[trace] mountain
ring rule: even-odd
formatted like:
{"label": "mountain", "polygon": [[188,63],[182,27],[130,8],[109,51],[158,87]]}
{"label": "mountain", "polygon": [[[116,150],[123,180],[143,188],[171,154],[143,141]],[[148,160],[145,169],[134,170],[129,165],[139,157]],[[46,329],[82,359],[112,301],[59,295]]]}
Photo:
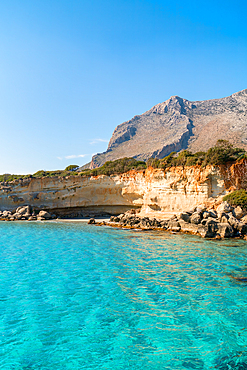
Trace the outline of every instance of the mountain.
{"label": "mountain", "polygon": [[230,141],[234,146],[241,147],[247,150],[247,88],[228,97],[202,101],[196,101],[192,102],[177,96],[173,96],[165,102],[156,105],[145,113],[135,116],[130,120],[118,125],[114,131],[109,143],[107,151],[93,156],[91,163],[91,168],[95,168],[103,165],[106,161],[118,159],[124,157],[132,157],[142,160],[146,160],[151,157],[163,158],[172,152],[187,149],[193,152],[201,151],[205,151],[214,145],[218,139],[225,139]]}

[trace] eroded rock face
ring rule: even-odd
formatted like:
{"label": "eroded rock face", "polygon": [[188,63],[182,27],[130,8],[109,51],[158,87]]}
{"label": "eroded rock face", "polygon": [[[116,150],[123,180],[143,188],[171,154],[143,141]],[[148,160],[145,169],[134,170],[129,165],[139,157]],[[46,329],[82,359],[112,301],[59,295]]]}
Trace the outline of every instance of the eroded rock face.
{"label": "eroded rock face", "polygon": [[48,210],[79,208],[100,207],[111,214],[124,212],[129,208],[142,208],[142,213],[169,212],[180,212],[186,209],[195,208],[198,204],[202,204],[210,198],[214,198],[221,194],[225,193],[224,181],[219,170],[210,166],[204,169],[196,167],[181,168],[183,167],[172,168],[165,172],[160,169],[154,169],[150,168],[145,171],[131,171],[125,174],[110,176],[103,176],[87,177],[73,176],[65,178],[34,178],[24,182],[17,181],[9,184],[8,188],[8,192],[0,188],[0,209],[5,210],[13,210],[17,208],[19,213],[31,216],[31,210],[27,208],[26,204],[30,205],[37,210]]}
{"label": "eroded rock face", "polygon": [[[0,211],[12,211],[12,215],[2,217],[35,217],[40,210],[59,215],[59,210],[71,212],[69,217],[76,217],[78,210],[83,213],[84,217],[96,217],[99,209],[103,213],[119,215],[129,209],[134,209],[128,215],[135,215],[136,209],[140,209],[140,218],[157,216],[162,219],[167,213],[177,213],[186,223],[190,217],[189,223],[201,224],[205,226],[208,219],[219,219],[221,223],[227,223],[229,217],[240,217],[244,213],[238,208],[234,209],[224,202],[220,205],[223,196],[227,193],[228,189],[238,188],[245,180],[247,183],[247,161],[246,159],[228,167],[210,167],[202,168],[198,166],[184,167],[173,167],[167,170],[149,168],[144,171],[130,171],[126,174],[107,176],[94,176],[88,177],[74,176],[63,178],[35,178],[22,181],[16,181],[8,184],[8,192],[5,185],[0,188]],[[238,219],[243,223],[245,216]],[[32,214],[32,207],[36,213]],[[45,218],[43,214],[38,216]],[[89,211],[92,208],[94,212]]]}

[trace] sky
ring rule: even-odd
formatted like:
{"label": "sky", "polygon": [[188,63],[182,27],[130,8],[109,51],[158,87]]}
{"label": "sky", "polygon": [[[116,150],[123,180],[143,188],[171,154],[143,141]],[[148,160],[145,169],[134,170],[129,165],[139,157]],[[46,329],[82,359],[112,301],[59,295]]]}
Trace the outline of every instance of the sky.
{"label": "sky", "polygon": [[82,165],[90,161],[93,154],[105,151],[109,140],[116,126],[138,114],[142,114],[153,106],[175,95],[191,100],[201,100],[221,98],[247,88],[247,30],[246,23],[247,1],[201,1],[94,0],[0,0],[0,7],[0,157],[0,173],[31,174],[39,170],[51,170],[62,169],[71,164]]}

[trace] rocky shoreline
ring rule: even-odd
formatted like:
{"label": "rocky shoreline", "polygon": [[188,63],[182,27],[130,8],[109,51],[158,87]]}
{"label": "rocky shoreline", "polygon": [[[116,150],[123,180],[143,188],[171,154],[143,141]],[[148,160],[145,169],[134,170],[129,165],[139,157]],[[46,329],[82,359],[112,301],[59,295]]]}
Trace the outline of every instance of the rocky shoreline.
{"label": "rocky shoreline", "polygon": [[19,207],[15,210],[11,211],[8,210],[0,211],[0,221],[20,221],[24,220],[33,221],[37,220],[41,221],[55,219],[57,216],[55,214],[51,214],[48,212],[44,210],[35,210],[29,205],[27,206]]}
{"label": "rocky shoreline", "polygon": [[179,232],[199,235],[204,238],[212,238],[216,239],[227,238],[242,238],[247,240],[247,213],[240,207],[232,207],[226,202],[222,202],[216,209],[199,206],[189,211],[183,212],[178,215],[174,215],[169,219],[164,220],[153,217],[141,217],[136,210],[132,210],[118,216],[113,216],[110,218],[110,222],[96,223],[94,219],[90,219],[88,223],[99,225],[105,225],[124,228],[148,230],[166,230],[172,232]]}
{"label": "rocky shoreline", "polygon": [[[224,238],[241,238],[247,240],[247,212],[240,207],[233,207],[226,202],[223,202],[215,208],[208,208],[203,205],[198,206],[188,211],[182,212],[167,219],[162,219],[158,217],[149,217],[141,215],[139,210],[135,209],[130,210],[117,216],[111,216],[109,221],[96,222],[92,215],[88,222],[89,224],[93,224],[101,226],[107,225],[113,227],[118,227],[132,229],[169,231],[173,233],[179,232],[192,234],[207,238],[219,239]],[[66,219],[66,216],[58,216],[45,210],[35,210],[30,205],[21,207],[12,211],[6,210],[0,212],[0,221],[42,221],[58,219]]]}

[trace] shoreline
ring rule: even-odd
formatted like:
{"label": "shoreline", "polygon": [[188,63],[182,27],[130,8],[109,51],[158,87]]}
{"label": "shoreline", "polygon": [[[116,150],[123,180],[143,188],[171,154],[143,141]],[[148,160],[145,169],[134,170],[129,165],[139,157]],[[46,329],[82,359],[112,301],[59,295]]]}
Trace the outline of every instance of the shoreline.
{"label": "shoreline", "polygon": [[[93,219],[95,222],[88,223],[90,219],[86,218],[74,219],[67,219],[33,220],[17,220],[13,222],[16,223],[45,223],[86,223],[93,226],[104,226],[118,229],[127,230],[137,231],[142,232],[149,232],[147,231],[154,232],[167,233],[175,235],[181,234],[184,235],[191,235],[201,237],[208,240],[220,240],[224,239],[231,240],[243,240],[247,241],[247,235],[240,235],[220,237],[204,236],[197,232],[190,230],[186,229],[174,230],[173,228],[153,227],[139,227],[128,225],[122,225],[119,223],[110,220],[110,218],[97,218]],[[8,222],[10,221],[4,220],[0,220],[0,222]]]}
{"label": "shoreline", "polygon": [[147,212],[147,209],[140,211],[133,209],[127,211],[116,216],[104,215],[100,216],[94,215],[83,217],[69,217],[66,215],[61,216],[42,210],[38,213],[32,210],[30,206],[19,208],[13,214],[9,211],[4,211],[0,217],[0,221],[9,222],[34,222],[32,221],[59,223],[84,223],[97,226],[105,226],[130,230],[157,231],[167,231],[173,234],[179,233],[184,234],[198,235],[204,238],[212,239],[239,238],[243,239],[247,241],[247,211],[238,206],[233,208],[228,202],[223,202],[213,209],[209,206],[201,205],[194,207],[190,210],[179,213],[175,212]]}

